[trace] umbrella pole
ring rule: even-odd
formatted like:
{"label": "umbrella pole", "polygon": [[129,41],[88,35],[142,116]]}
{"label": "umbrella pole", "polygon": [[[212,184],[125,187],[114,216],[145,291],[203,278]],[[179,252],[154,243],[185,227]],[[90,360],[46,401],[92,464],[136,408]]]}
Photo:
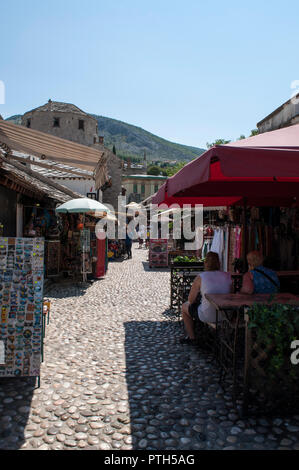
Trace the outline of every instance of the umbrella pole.
{"label": "umbrella pole", "polygon": [[85,213],[83,213],[83,235],[82,242],[83,240],[82,247],[82,266],[83,282],[86,282],[85,264],[85,247],[84,238],[85,220]]}

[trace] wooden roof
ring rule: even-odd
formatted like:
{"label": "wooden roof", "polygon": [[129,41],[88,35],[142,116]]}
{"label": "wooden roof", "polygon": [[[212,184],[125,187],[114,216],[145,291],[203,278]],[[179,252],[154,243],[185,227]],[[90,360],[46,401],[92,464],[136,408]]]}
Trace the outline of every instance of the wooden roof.
{"label": "wooden roof", "polygon": [[101,162],[104,152],[100,150],[63,139],[45,133],[21,126],[16,125],[6,121],[0,120],[0,144],[6,144],[12,150],[23,152],[29,155],[33,155],[43,159],[51,160],[87,170],[94,171],[95,167],[100,168]]}
{"label": "wooden roof", "polygon": [[21,164],[7,159],[3,157],[0,157],[0,184],[22,194],[26,194],[31,197],[40,200],[45,198],[47,199],[51,199],[57,202],[63,203],[75,198],[81,197],[83,196],[60,184],[54,182],[33,171]]}

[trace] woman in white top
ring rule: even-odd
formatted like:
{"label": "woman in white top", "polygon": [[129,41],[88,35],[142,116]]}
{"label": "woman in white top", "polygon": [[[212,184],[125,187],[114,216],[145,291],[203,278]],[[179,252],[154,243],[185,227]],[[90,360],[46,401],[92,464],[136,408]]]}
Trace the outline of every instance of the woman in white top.
{"label": "woman in white top", "polygon": [[[187,335],[179,341],[182,343],[189,343],[193,344],[195,342],[194,321],[197,317],[202,321],[216,323],[216,310],[205,297],[205,294],[214,293],[225,294],[231,292],[232,286],[232,282],[230,273],[220,271],[220,263],[218,254],[210,251],[205,258],[204,267],[205,271],[196,277],[192,285],[187,302],[182,305],[182,316]],[[201,295],[201,299],[200,303],[196,302],[199,293]]]}

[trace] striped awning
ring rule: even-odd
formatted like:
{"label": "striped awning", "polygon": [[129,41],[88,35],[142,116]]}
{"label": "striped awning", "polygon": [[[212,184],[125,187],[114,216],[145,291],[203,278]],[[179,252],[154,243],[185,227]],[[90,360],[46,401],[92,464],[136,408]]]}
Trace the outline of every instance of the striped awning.
{"label": "striped awning", "polygon": [[[11,150],[23,152],[29,155],[36,156],[43,159],[51,160],[87,170],[92,171],[98,166],[101,166],[101,162],[104,152],[100,150],[59,138],[52,135],[0,120],[0,146],[5,147],[5,144]],[[106,159],[103,161],[105,166]]]}

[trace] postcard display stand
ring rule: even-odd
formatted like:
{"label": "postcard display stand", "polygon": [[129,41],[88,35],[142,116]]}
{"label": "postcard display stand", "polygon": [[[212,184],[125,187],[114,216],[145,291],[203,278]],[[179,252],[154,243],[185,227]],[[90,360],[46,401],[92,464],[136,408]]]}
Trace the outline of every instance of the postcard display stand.
{"label": "postcard display stand", "polygon": [[0,377],[40,377],[40,366],[42,359],[43,332],[42,327],[43,303],[44,255],[44,238],[0,238],[0,312],[1,316],[0,331]]}
{"label": "postcard display stand", "polygon": [[168,240],[166,239],[150,239],[149,254],[149,266],[152,267],[167,267],[168,265]]}

